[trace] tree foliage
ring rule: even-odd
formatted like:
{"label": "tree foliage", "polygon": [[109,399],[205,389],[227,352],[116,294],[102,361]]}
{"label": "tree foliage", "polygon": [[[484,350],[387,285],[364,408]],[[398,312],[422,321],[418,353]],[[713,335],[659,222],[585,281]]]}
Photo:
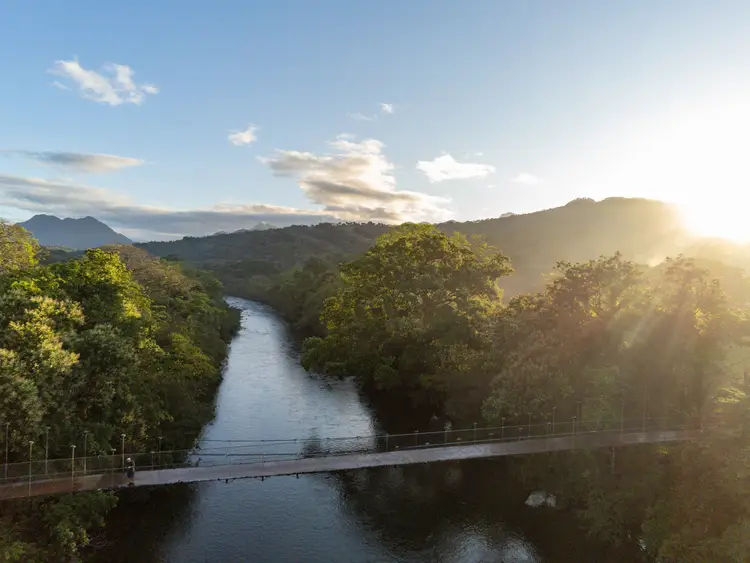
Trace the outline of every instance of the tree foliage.
{"label": "tree foliage", "polygon": [[22,227],[0,220],[0,274],[13,270],[29,268],[33,266],[37,263],[40,246],[30,233]]}
{"label": "tree foliage", "polygon": [[[749,287],[743,275],[723,269],[730,291],[704,267],[706,261],[677,256],[649,269],[617,254],[583,262],[559,262],[542,291],[518,295],[503,305],[495,282],[511,271],[505,256],[468,243],[462,236],[449,237],[430,225],[408,225],[383,235],[365,255],[341,266],[337,292],[320,308],[325,333],[305,341],[303,360],[306,368],[358,378],[363,384],[397,396],[442,407],[452,418],[469,422],[481,406],[487,422],[539,420],[577,421],[596,426],[628,424],[686,424],[705,427],[706,440],[678,445],[625,448],[616,452],[616,462],[608,451],[550,454],[513,461],[528,483],[552,490],[579,516],[593,535],[612,544],[642,540],[651,561],[745,561],[750,543],[750,490],[746,491],[750,428],[750,412],[734,358],[747,343]],[[320,302],[309,298],[320,287],[310,268],[288,274],[290,310],[304,311]]]}
{"label": "tree foliage", "polygon": [[341,289],[326,301],[321,316],[328,332],[324,338],[312,337],[305,342],[303,362],[306,367],[334,374],[355,376],[366,385],[385,390],[397,390],[419,401],[434,404],[441,404],[453,380],[460,379],[484,343],[484,321],[498,298],[498,288],[494,280],[511,272],[507,258],[483,246],[473,245],[460,235],[449,237],[430,225],[406,225],[379,238],[375,246],[362,257],[341,267]]}
{"label": "tree foliage", "polygon": [[[494,361],[499,370],[484,409],[489,421],[530,413],[537,419],[548,420],[554,407],[559,420],[608,421],[620,425],[621,416],[642,413],[644,421],[678,423],[707,427],[704,441],[668,447],[647,447],[617,450],[615,464],[608,453],[555,454],[555,461],[539,458],[521,461],[527,480],[544,483],[575,504],[590,532],[612,543],[642,538],[651,559],[658,562],[743,561],[747,557],[750,492],[745,484],[748,480],[748,404],[726,359],[733,346],[746,344],[746,312],[731,302],[718,281],[688,258],[678,257],[649,272],[616,256],[578,264],[560,264],[557,275],[542,293],[514,300],[503,312]],[[555,478],[551,483],[549,466],[556,466]]]}
{"label": "tree foliage", "polygon": [[[108,454],[124,432],[132,450],[142,451],[153,447],[157,436],[162,436],[165,450],[190,447],[201,428],[213,416],[213,400],[228,342],[239,320],[223,302],[220,285],[205,272],[187,272],[131,247],[89,250],[81,258],[38,267],[32,258],[7,260],[0,279],[0,426],[10,423],[10,462],[28,460],[29,442],[44,444],[49,435],[50,458],[68,455],[69,445],[79,443],[86,432],[88,455]],[[89,530],[101,526],[104,514],[114,505],[115,496],[95,493],[27,503],[7,504],[0,515],[0,551],[7,561],[73,561],[89,540]],[[21,236],[8,256],[25,256],[36,246]]]}

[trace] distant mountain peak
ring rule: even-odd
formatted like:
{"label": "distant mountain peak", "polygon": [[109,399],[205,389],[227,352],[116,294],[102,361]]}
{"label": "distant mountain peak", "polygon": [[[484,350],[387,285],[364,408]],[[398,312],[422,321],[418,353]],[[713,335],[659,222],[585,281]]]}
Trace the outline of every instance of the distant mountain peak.
{"label": "distant mountain peak", "polygon": [[274,229],[278,228],[278,227],[268,222],[262,221],[255,225],[249,230],[254,231],[258,231],[263,230]]}
{"label": "distant mountain peak", "polygon": [[89,216],[82,218],[61,218],[51,215],[39,214],[26,221],[18,224],[34,235],[42,246],[62,246],[79,250],[113,244],[132,244],[131,240],[110,228],[109,226],[93,217]]}

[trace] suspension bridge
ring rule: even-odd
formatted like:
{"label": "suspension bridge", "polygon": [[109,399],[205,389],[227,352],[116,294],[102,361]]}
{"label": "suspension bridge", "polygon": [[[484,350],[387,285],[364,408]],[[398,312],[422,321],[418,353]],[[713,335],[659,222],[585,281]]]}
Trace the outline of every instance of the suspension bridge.
{"label": "suspension bridge", "polygon": [[697,439],[703,432],[685,424],[670,424],[665,420],[647,421],[631,426],[620,420],[618,425],[603,426],[600,421],[588,423],[573,421],[566,423],[547,423],[464,429],[404,434],[268,440],[206,440],[200,449],[141,452],[126,452],[124,437],[121,452],[104,455],[75,457],[75,446],[71,446],[71,458],[32,459],[32,448],[26,462],[4,463],[0,477],[0,500],[14,499],[84,491],[116,489],[129,486],[124,469],[127,456],[135,461],[137,471],[133,486],[154,486],[178,483],[273,477],[464,460],[582,449],[611,448],[640,444],[656,444]]}

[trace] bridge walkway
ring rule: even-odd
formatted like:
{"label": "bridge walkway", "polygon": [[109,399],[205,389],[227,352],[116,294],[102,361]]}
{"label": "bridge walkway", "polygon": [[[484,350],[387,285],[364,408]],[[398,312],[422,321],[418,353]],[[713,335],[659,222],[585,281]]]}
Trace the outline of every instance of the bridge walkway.
{"label": "bridge walkway", "polygon": [[[177,483],[232,480],[246,478],[263,478],[287,475],[296,475],[426,463],[445,462],[570,450],[672,442],[696,439],[702,433],[697,430],[678,429],[628,432],[610,430],[577,435],[537,437],[520,440],[457,445],[428,445],[383,452],[325,454],[268,461],[264,458],[248,463],[230,463],[223,465],[196,466],[140,471],[136,474],[135,486],[159,486]],[[27,480],[18,479],[0,486],[0,500],[13,499],[101,489],[115,489],[128,486],[126,477],[119,470],[103,473]]]}

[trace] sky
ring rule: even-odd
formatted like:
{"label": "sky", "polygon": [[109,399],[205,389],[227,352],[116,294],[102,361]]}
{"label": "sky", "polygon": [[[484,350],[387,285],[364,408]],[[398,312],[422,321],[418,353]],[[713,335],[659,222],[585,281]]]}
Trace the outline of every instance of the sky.
{"label": "sky", "polygon": [[743,211],[750,173],[746,163],[750,137],[750,1],[640,0],[609,2],[598,0],[288,0],[76,2],[5,0],[0,7],[0,217],[19,222],[41,212],[64,217],[93,216],[137,240],[161,240],[248,228],[262,220],[280,226],[328,221],[416,221],[471,220],[560,206],[577,197],[646,197],[677,203],[700,231],[750,237]]}

